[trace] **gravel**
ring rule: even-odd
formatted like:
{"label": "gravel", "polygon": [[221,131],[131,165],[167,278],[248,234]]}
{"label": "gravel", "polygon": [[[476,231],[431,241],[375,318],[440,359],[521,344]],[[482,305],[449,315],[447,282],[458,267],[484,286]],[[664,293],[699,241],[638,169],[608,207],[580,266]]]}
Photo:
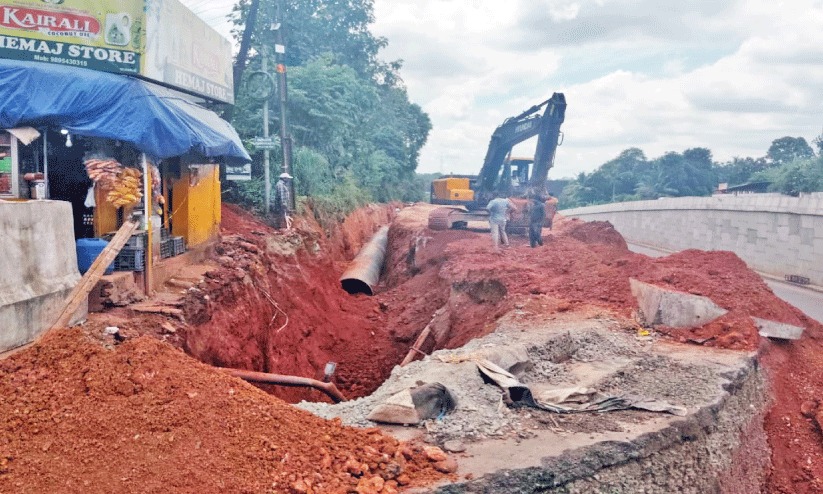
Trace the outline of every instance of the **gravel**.
{"label": "gravel", "polygon": [[[325,418],[340,417],[345,424],[362,427],[375,426],[365,418],[372,409],[397,392],[423,383],[438,382],[446,386],[458,403],[453,412],[439,419],[427,421],[419,427],[426,429],[426,440],[441,443],[450,440],[471,441],[503,436],[517,437],[536,427],[548,428],[558,420],[551,420],[543,410],[512,410],[503,403],[501,391],[497,386],[485,383],[472,359],[484,358],[512,371],[526,384],[545,383],[561,386],[583,385],[612,395],[635,394],[681,406],[696,407],[713,402],[722,393],[723,371],[729,368],[711,359],[702,359],[699,352],[687,360],[658,351],[657,343],[648,339],[638,339],[631,333],[621,330],[619,322],[605,318],[563,323],[531,319],[524,325],[504,316],[494,333],[472,341],[460,349],[438,351],[423,360],[414,362],[403,368],[395,367],[387,381],[373,394],[367,397],[335,405],[302,402],[298,406]],[[587,432],[619,430],[622,423],[633,423],[652,419],[656,414],[637,411],[624,411],[608,415],[586,414],[585,419],[573,419],[564,421],[583,424]],[[572,417],[553,415],[555,419]]]}

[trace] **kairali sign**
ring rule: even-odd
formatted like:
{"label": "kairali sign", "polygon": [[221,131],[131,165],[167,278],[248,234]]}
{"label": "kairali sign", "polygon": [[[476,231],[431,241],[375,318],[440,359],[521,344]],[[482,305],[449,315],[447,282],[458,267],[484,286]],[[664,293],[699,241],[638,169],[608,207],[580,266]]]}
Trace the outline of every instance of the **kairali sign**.
{"label": "kairali sign", "polygon": [[218,101],[233,103],[231,44],[177,0],[11,0],[0,5],[0,58],[53,63],[109,72],[142,76]]}

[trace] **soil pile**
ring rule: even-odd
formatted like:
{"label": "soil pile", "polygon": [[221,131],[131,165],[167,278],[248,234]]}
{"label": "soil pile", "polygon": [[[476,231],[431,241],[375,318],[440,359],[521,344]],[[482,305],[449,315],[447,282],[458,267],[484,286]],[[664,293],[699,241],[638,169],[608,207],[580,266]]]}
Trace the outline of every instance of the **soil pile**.
{"label": "soil pile", "polygon": [[170,346],[149,337],[136,338],[112,349],[90,340],[78,329],[51,332],[42,342],[0,362],[0,417],[0,492],[80,492],[84,493],[149,492],[288,492],[343,493],[347,492],[390,493],[405,485],[416,485],[442,477],[433,461],[419,447],[403,444],[374,430],[360,430],[342,426],[338,421],[327,421],[297,409],[249,385],[191,359]]}
{"label": "soil pile", "polygon": [[[807,327],[816,324],[798,310],[775,296],[767,285],[733,253],[690,250],[666,257],[654,259],[629,251],[624,240],[607,222],[592,222],[560,221],[557,229],[546,238],[544,248],[530,249],[523,238],[511,238],[512,246],[500,254],[492,253],[487,236],[464,231],[465,238],[459,243],[452,243],[447,250],[440,274],[451,282],[453,287],[468,286],[481,287],[495,281],[503,285],[507,294],[506,300],[531,294],[546,294],[566,302],[559,307],[562,311],[587,306],[598,306],[628,318],[636,308],[636,302],[631,293],[629,279],[633,278],[663,287],[708,297],[730,312],[711,324],[692,330],[659,328],[677,340],[725,348],[754,350],[759,345],[759,337],[751,316]],[[457,327],[448,346],[459,346],[482,333],[476,322],[461,330],[462,322],[456,321]]]}
{"label": "soil pile", "polygon": [[818,324],[808,326],[801,340],[786,343],[764,342],[760,357],[770,379],[773,404],[765,420],[765,426],[772,451],[772,468],[767,493],[802,494],[823,493],[823,331]]}

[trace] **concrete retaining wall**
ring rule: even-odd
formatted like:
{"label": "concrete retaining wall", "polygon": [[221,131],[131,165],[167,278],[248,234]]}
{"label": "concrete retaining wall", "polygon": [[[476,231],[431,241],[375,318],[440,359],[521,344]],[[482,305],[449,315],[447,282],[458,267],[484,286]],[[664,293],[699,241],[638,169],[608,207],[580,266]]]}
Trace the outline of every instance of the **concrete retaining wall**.
{"label": "concrete retaining wall", "polygon": [[[58,201],[36,201],[16,202],[0,201],[0,352],[29,343],[52,324],[63,301],[80,279],[78,269],[74,238],[72,209],[70,203]],[[82,306],[75,315],[74,321],[86,316],[86,307]]]}
{"label": "concrete retaining wall", "polygon": [[751,194],[732,196],[665,198],[653,201],[628,202],[563,210],[562,215],[589,221],[596,220],[609,221],[630,242],[676,251],[690,248],[733,251],[753,269],[776,276],[797,275],[808,277],[814,285],[823,285],[823,194],[816,193],[797,198],[776,194]]}

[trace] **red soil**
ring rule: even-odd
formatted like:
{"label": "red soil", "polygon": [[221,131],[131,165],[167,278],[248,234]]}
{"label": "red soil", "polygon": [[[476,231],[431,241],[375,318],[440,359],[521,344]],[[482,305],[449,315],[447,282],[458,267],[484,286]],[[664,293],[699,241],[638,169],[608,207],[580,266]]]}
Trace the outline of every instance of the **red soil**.
{"label": "red soil", "polygon": [[[224,240],[217,248],[221,267],[210,273],[199,291],[188,294],[185,307],[187,320],[193,325],[186,333],[186,350],[202,361],[216,365],[319,378],[326,363],[332,361],[339,365],[333,381],[349,396],[361,396],[375,390],[385,374],[399,359],[401,349],[392,342],[377,300],[366,296],[351,296],[341,289],[338,279],[346,263],[378,226],[389,222],[394,207],[364,209],[349,218],[338,233],[328,240],[320,227],[311,220],[298,219],[294,231],[276,235],[240,209],[229,206],[222,211]],[[290,401],[324,399],[318,391],[295,388],[274,388],[274,394]]]}
{"label": "red soil", "polygon": [[[512,246],[499,254],[492,253],[487,233],[468,231],[431,232],[424,227],[426,210],[404,212],[389,232],[389,252],[382,284],[375,297],[351,296],[340,290],[337,278],[358,247],[391,212],[373,213],[353,218],[339,233],[324,232],[309,220],[298,225],[298,232],[272,237],[242,211],[229,208],[225,211],[221,266],[189,301],[187,319],[194,324],[187,334],[188,351],[209,363],[318,378],[326,361],[339,362],[335,382],[350,396],[361,396],[374,390],[403,356],[437,309],[446,307],[446,328],[422,348],[427,352],[436,347],[456,347],[493,330],[495,319],[511,308],[515,301],[541,293],[557,301],[545,310],[557,312],[596,306],[628,319],[637,308],[628,283],[630,278],[708,297],[730,312],[715,322],[693,330],[660,329],[676,341],[751,351],[763,344],[762,360],[772,380],[776,404],[765,420],[775,459],[768,492],[821,492],[818,479],[823,478],[823,442],[813,418],[800,415],[800,403],[823,399],[822,327],[774,295],[765,283],[731,252],[688,251],[657,259],[630,252],[621,236],[608,223],[587,223],[558,219],[543,248],[531,249],[524,238],[512,237]],[[760,340],[750,316],[807,327],[805,338],[785,346]],[[275,394],[290,400],[324,398],[316,391],[276,389]]]}
{"label": "red soil", "polygon": [[442,477],[418,447],[405,445],[374,430],[360,430],[342,426],[338,421],[327,421],[291,406],[243,382],[195,361],[167,344],[142,336],[109,350],[76,329],[50,332],[40,343],[0,362],[0,492],[39,493],[159,493],[288,492],[345,493],[371,482],[385,487],[357,492],[395,493],[399,483],[417,485]]}

